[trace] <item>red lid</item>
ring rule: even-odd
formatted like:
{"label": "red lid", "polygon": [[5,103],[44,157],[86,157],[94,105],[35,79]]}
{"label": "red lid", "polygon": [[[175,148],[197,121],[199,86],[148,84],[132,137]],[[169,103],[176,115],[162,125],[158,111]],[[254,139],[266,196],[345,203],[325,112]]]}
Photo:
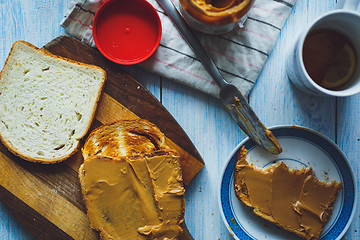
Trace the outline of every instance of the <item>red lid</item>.
{"label": "red lid", "polygon": [[160,42],[162,31],[160,18],[152,5],[145,0],[108,0],[99,8],[93,21],[93,37],[96,45],[99,50],[105,57],[114,62],[125,65],[135,64],[143,61],[148,58],[154,53]]}

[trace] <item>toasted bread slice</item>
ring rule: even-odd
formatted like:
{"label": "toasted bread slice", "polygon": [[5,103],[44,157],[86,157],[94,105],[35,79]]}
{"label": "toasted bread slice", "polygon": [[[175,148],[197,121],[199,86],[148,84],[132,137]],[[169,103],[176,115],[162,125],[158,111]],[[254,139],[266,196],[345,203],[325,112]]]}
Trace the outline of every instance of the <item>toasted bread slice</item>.
{"label": "toasted bread slice", "polygon": [[100,239],[178,239],[183,230],[179,225],[184,221],[185,201],[182,172],[178,154],[166,145],[164,134],[153,124],[145,119],[121,121],[99,127],[91,133],[86,141],[82,150],[84,161],[79,170],[79,177],[90,223],[93,229],[100,231]]}
{"label": "toasted bread slice", "polygon": [[0,137],[5,146],[13,153],[28,161],[44,163],[55,163],[65,160],[77,150],[80,139],[84,137],[91,125],[106,77],[105,71],[98,67],[77,62],[53,55],[47,51],[43,51],[24,41],[18,41],[13,44],[12,48],[0,75]]}
{"label": "toasted bread slice", "polygon": [[144,119],[139,119],[137,120],[129,120],[119,121],[113,124],[103,125],[91,132],[84,145],[82,152],[84,159],[86,159],[90,156],[94,155],[98,155],[115,158],[130,156],[135,156],[143,154],[149,154],[155,151],[163,149],[169,149],[166,144],[164,134],[152,123]]}
{"label": "toasted bread slice", "polygon": [[328,218],[332,211],[335,199],[342,186],[340,182],[334,181],[327,183],[319,181],[314,175],[313,171],[310,167],[299,169],[290,169],[281,161],[275,164],[270,165],[265,168],[257,167],[252,164],[247,162],[246,157],[247,151],[243,146],[239,152],[234,174],[234,187],[237,198],[247,206],[253,208],[253,212],[257,215],[281,227],[286,230],[294,233],[301,237],[308,239],[318,239]]}

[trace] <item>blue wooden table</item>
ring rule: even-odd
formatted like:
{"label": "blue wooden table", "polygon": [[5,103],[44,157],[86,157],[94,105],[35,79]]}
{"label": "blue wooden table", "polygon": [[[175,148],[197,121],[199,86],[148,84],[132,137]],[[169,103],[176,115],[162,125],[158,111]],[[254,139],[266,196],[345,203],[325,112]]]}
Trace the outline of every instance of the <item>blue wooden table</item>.
{"label": "blue wooden table", "polygon": [[[314,129],[324,134],[338,144],[350,161],[359,185],[360,163],[360,95],[344,98],[321,98],[307,96],[295,89],[288,81],[285,70],[286,55],[296,38],[306,26],[321,14],[334,9],[337,0],[298,0],[295,5],[260,75],[258,80],[249,97],[249,103],[266,126],[281,125],[298,125]],[[229,117],[217,99],[184,86],[159,77],[136,67],[130,67],[125,69],[148,89],[167,109],[184,129],[205,161],[205,167],[193,180],[186,192],[186,209],[185,220],[190,231],[195,239],[210,240],[223,240],[232,238],[222,221],[218,207],[217,194],[220,175],[227,157],[232,151],[246,136]],[[0,0],[0,62],[2,67],[14,41],[22,39],[40,47],[56,37],[66,33],[59,24],[70,4],[70,0]],[[27,231],[8,211],[0,202],[0,239],[34,239]],[[359,209],[344,239],[360,239],[360,214]]]}

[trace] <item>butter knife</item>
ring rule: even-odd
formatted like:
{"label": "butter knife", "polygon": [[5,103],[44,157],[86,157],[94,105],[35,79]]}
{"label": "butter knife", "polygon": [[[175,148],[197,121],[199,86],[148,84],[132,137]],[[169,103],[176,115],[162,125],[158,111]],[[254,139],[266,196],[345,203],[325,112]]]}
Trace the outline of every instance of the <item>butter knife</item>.
{"label": "butter knife", "polygon": [[236,87],[225,80],[216,66],[205,50],[196,36],[179,13],[171,1],[172,0],[156,0],[164,10],[184,38],[185,39],[210,75],[220,87],[220,99],[229,114],[249,138],[265,149],[269,152],[276,155],[282,152],[282,148],[275,137],[270,130],[265,127],[256,115],[242,94]]}

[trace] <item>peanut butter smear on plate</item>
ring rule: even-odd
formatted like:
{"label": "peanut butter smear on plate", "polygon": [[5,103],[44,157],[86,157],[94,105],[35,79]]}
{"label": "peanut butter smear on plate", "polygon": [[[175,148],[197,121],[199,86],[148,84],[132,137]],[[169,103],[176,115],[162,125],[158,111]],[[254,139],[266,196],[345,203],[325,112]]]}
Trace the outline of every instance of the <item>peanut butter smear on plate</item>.
{"label": "peanut butter smear on plate", "polygon": [[238,199],[245,204],[253,209],[254,213],[273,223],[306,239],[318,239],[331,213],[336,196],[343,184],[334,180],[330,183],[321,182],[315,177],[311,167],[299,169],[289,169],[284,162],[280,161],[263,168],[255,166],[251,163],[248,163],[246,159],[247,150],[243,146],[239,153],[235,168],[234,177],[234,183],[235,193]]}

